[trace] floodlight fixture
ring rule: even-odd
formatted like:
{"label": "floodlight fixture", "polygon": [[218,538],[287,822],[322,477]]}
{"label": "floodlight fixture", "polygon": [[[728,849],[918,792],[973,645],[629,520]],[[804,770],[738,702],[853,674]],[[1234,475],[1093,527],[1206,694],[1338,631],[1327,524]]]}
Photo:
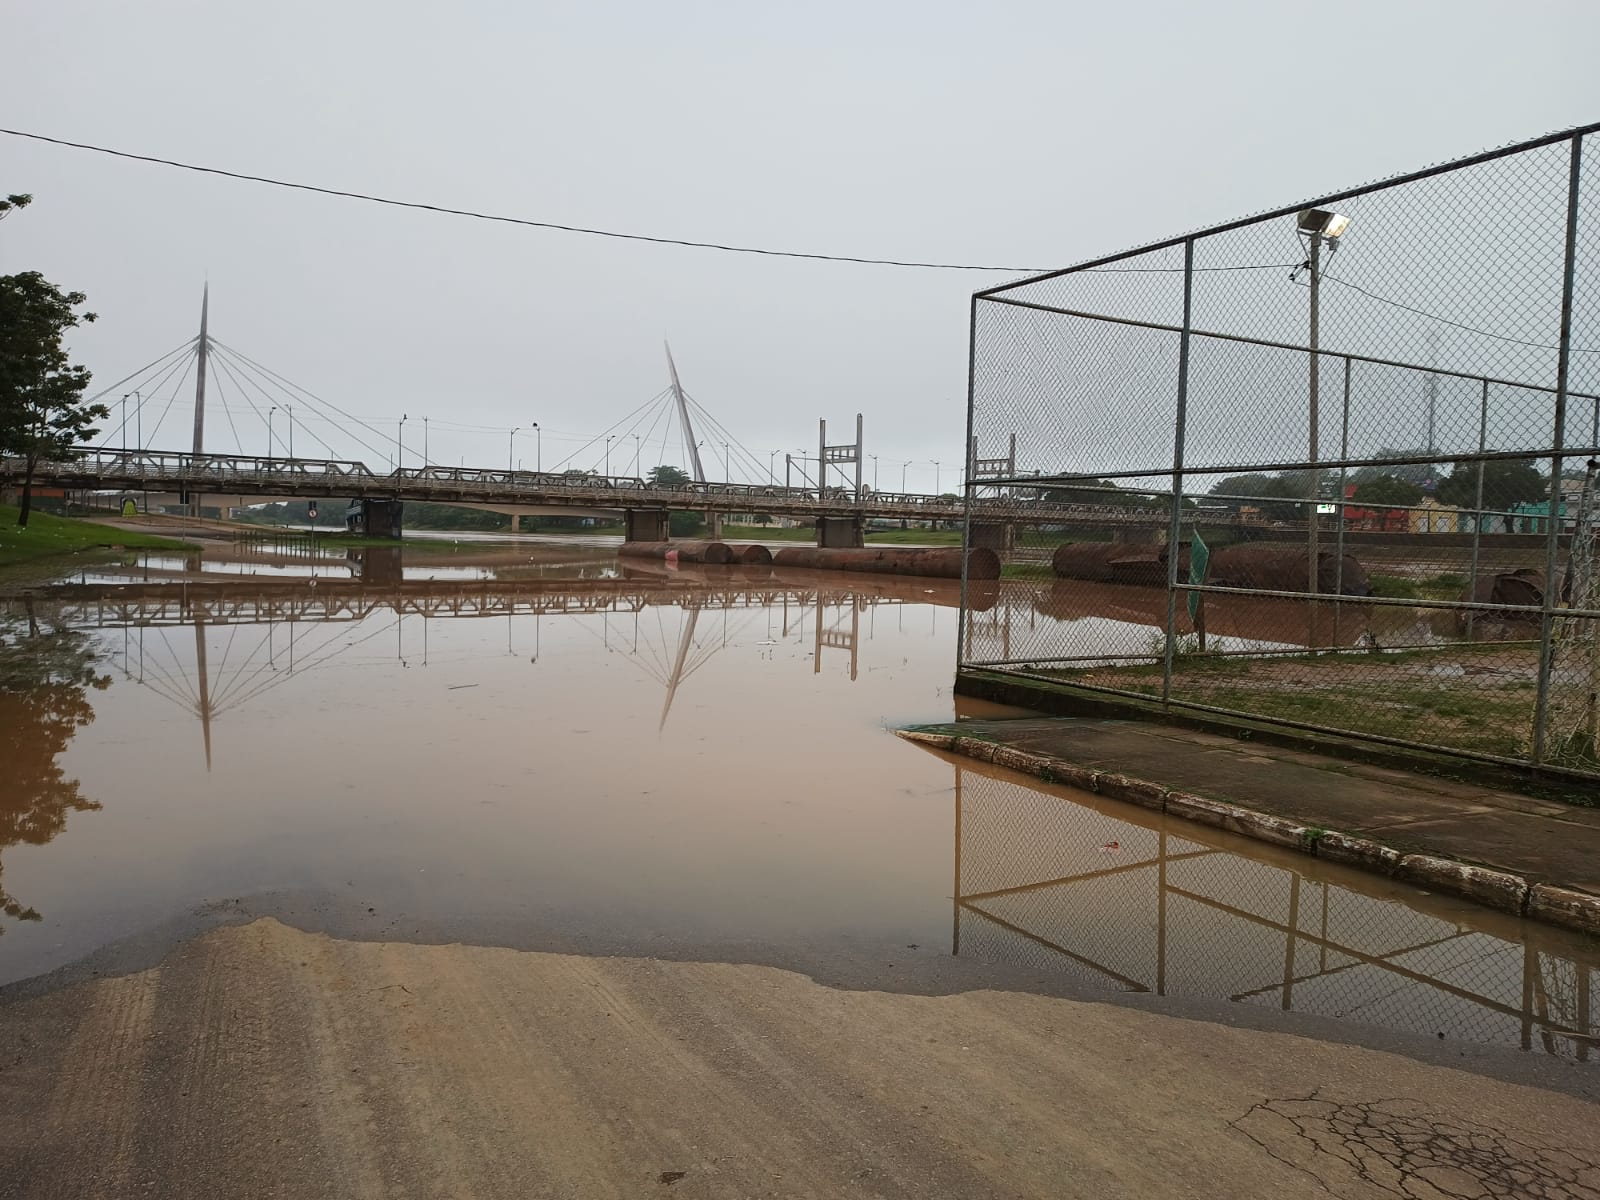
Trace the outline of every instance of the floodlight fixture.
{"label": "floodlight fixture", "polygon": [[1319,235],[1330,241],[1335,241],[1346,231],[1352,220],[1346,215],[1328,209],[1308,208],[1297,213],[1297,227],[1302,234]]}

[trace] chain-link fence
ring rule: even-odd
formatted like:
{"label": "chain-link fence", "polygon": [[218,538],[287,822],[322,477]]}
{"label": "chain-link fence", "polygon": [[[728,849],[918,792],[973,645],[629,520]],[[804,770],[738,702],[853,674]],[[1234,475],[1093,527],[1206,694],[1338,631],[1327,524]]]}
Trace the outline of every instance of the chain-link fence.
{"label": "chain-link fence", "polygon": [[1210,996],[1470,1041],[1509,1044],[1588,1061],[1600,1032],[1600,959],[1578,939],[1436,900],[1430,910],[1386,896],[1380,880],[1368,894],[1355,873],[1320,879],[1272,860],[1226,851],[1186,822],[1178,835],[1161,816],[1116,806],[1126,819],[1003,777],[957,765],[955,952],[1122,990]]}
{"label": "chain-link fence", "polygon": [[[1595,559],[1600,503],[1600,126],[1575,130],[979,293],[974,297],[967,484],[969,537],[1000,552],[1009,576],[1036,574],[1033,619],[996,637],[992,614],[962,639],[961,665],[1062,678],[1088,688],[1593,776],[1600,775],[1600,572]],[[1047,503],[1053,519],[1029,517]]]}

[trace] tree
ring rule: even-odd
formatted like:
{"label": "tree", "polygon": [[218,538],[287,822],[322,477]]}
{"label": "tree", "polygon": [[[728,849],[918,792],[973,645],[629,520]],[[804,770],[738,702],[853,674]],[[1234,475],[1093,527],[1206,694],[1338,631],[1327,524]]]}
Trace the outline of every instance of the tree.
{"label": "tree", "polygon": [[1390,475],[1378,475],[1360,484],[1354,491],[1353,498],[1357,502],[1378,506],[1406,507],[1416,505],[1423,497],[1423,489],[1416,484]]}
{"label": "tree", "polygon": [[[33,476],[40,460],[64,458],[78,445],[98,432],[93,423],[110,415],[106,406],[84,403],[83,394],[91,378],[87,368],[71,363],[61,340],[68,330],[96,318],[94,314],[76,311],[87,299],[82,292],[65,292],[35,271],[0,277],[0,452],[25,459],[24,483],[18,525],[26,528],[31,508]],[[10,198],[6,214],[13,210],[19,197]]]}
{"label": "tree", "polygon": [[667,465],[659,465],[648,471],[647,480],[654,486],[664,488],[678,488],[693,482],[692,478],[678,467]]}
{"label": "tree", "polygon": [[[83,797],[78,781],[67,778],[56,761],[79,728],[91,722],[94,714],[86,689],[105,690],[111,678],[94,672],[95,646],[86,633],[63,628],[42,629],[30,612],[26,625],[21,619],[0,617],[0,760],[6,764],[6,787],[0,790],[0,849],[17,843],[44,845],[62,831],[69,813],[100,809],[101,804]],[[0,889],[0,912],[19,920],[39,920],[39,914]]]}
{"label": "tree", "polygon": [[[1527,460],[1492,460],[1482,463],[1484,507],[1490,509],[1508,509],[1523,503],[1538,503],[1549,499],[1549,481]],[[1459,462],[1453,465],[1452,473],[1438,484],[1434,494],[1440,503],[1463,508],[1476,508],[1477,486],[1479,464]]]}

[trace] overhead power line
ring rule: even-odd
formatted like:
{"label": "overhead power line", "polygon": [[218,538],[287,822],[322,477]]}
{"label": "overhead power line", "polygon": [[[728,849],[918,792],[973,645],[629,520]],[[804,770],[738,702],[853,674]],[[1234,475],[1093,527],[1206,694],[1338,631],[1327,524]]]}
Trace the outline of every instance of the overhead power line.
{"label": "overhead power line", "polygon": [[793,251],[624,232],[497,214],[315,185],[185,162],[1,127],[0,134],[131,160],[276,187],[458,217],[614,239],[763,256],[933,270],[984,271],[1024,274],[1041,273],[1055,268],[947,263]]}

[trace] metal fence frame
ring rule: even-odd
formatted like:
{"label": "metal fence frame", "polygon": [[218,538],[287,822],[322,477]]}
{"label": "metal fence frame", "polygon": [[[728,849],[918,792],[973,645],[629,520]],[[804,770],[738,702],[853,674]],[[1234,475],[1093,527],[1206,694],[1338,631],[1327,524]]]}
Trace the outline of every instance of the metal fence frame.
{"label": "metal fence frame", "polygon": [[[1304,588],[1220,585],[1182,577],[1179,552],[1166,554],[1166,616],[1159,655],[1135,656],[1103,646],[1085,645],[1077,656],[1037,643],[1015,659],[975,654],[965,632],[972,614],[963,608],[963,632],[958,651],[958,669],[985,669],[1061,682],[1063,672],[1080,663],[1159,659],[1161,667],[1159,699],[1163,706],[1222,713],[1455,753],[1464,757],[1494,760],[1600,778],[1600,758],[1593,745],[1594,716],[1589,716],[1590,742],[1580,762],[1556,762],[1550,743],[1552,670],[1557,642],[1581,646],[1600,640],[1600,591],[1591,582],[1569,601],[1562,596],[1562,548],[1568,548],[1567,586],[1574,576],[1573,547],[1585,549],[1586,570],[1594,574],[1594,538],[1600,527],[1600,485],[1592,460],[1576,513],[1566,501],[1564,472],[1600,456],[1600,370],[1587,370],[1581,381],[1574,376],[1574,325],[1581,322],[1586,339],[1600,346],[1600,136],[1599,122],[1263,213],[974,293],[970,308],[967,440],[966,533],[968,543],[997,545],[1004,556],[1012,549],[1013,525],[1027,522],[1029,500],[1047,496],[1050,488],[1071,488],[1073,496],[1130,486],[1166,509],[1159,525],[1168,547],[1181,547],[1185,527],[1198,528],[1195,501],[1215,494],[1186,486],[1200,477],[1271,471],[1308,473],[1312,484],[1303,501],[1279,499],[1276,503],[1299,503],[1304,516],[1308,580]],[[1417,738],[1388,738],[1366,731],[1203,702],[1185,694],[1174,672],[1182,655],[1180,614],[1194,596],[1246,597],[1292,601],[1304,607],[1310,623],[1305,649],[1311,655],[1349,651],[1341,643],[1320,644],[1317,622],[1320,605],[1329,608],[1335,621],[1354,604],[1343,592],[1342,575],[1331,591],[1317,581],[1321,553],[1331,550],[1338,572],[1343,572],[1351,501],[1346,483],[1350,473],[1363,467],[1477,465],[1477,499],[1471,513],[1471,549],[1460,564],[1475,588],[1480,575],[1480,554],[1486,520],[1503,516],[1484,496],[1485,467],[1505,459],[1531,464],[1548,459],[1551,468],[1542,542],[1543,593],[1536,605],[1480,603],[1475,595],[1454,600],[1430,597],[1423,606],[1409,599],[1372,596],[1360,599],[1361,611],[1384,606],[1422,607],[1464,620],[1469,642],[1475,622],[1489,616],[1522,617],[1537,625],[1538,660],[1531,721],[1531,744],[1525,753],[1499,754]],[[1550,201],[1542,210],[1546,243],[1528,233],[1528,246],[1542,245],[1547,252],[1558,214],[1562,241],[1558,303],[1552,305],[1547,291],[1524,290],[1560,313],[1552,344],[1531,341],[1516,328],[1489,330],[1412,306],[1409,313],[1469,333],[1467,353],[1478,353],[1477,362],[1416,362],[1414,339],[1401,353],[1376,353],[1374,345],[1393,338],[1392,330],[1345,330],[1345,344],[1319,345],[1318,283],[1329,276],[1317,263],[1322,237],[1309,238],[1310,302],[1309,334],[1302,342],[1235,329],[1202,326],[1195,319],[1196,283],[1202,272],[1257,269],[1214,261],[1220,245],[1222,254],[1251,237],[1308,210],[1373,199],[1378,208],[1399,196],[1397,211],[1405,212],[1405,189],[1458,186],[1477,189],[1475,202],[1488,212],[1536,171]],[[1229,361],[1243,386],[1252,385],[1248,373],[1268,357],[1289,355],[1288,363],[1305,359],[1306,400],[1303,451],[1254,459],[1242,454],[1232,461],[1198,458],[1190,453],[1191,389],[1197,346],[1211,353],[1219,345],[1234,353],[1257,356]],[[1441,381],[1474,389],[1479,405],[1476,442],[1445,450],[1434,442],[1433,408],[1429,408],[1427,451],[1376,455],[1351,448],[1352,379],[1370,375],[1373,397],[1405,378],[1425,379],[1435,395]],[[1155,391],[1172,393],[1163,410],[1171,417],[1171,445],[1162,462],[1147,456],[1130,465],[1111,453],[1101,460],[1062,471],[1059,458],[1083,454],[1082,447],[1065,448],[1063,417],[1086,413],[1108,380],[1120,385],[1136,370],[1161,377]],[[1491,414],[1497,403],[1536,409],[1548,405],[1549,422],[1536,445],[1525,438],[1512,447],[1495,447],[1490,440]],[[1554,378],[1531,378],[1493,369],[1500,359],[1482,348],[1500,342],[1554,353]],[[1136,278],[1142,272],[1164,272],[1181,280],[1181,291],[1154,302],[1117,295],[1097,299],[1117,285],[1120,278]],[[1482,295],[1468,290],[1471,281],[1488,269],[1468,253],[1459,269],[1460,291],[1445,294],[1469,307]],[[1015,327],[994,324],[999,319],[1020,320],[1019,311],[1053,333],[1019,350]],[[1328,544],[1321,543],[1319,509],[1327,507],[1322,484],[1336,473],[1339,482]],[[1014,422],[1027,386],[1039,428],[995,426],[994,416],[1008,412]],[[1319,426],[1331,390],[1338,402],[1338,449],[1330,455],[1322,452],[1331,432]],[[1103,680],[1075,681],[1095,690],[1153,699],[1155,690],[1127,691]],[[1551,156],[1564,150],[1566,163],[1564,195],[1558,197]],[[1053,302],[1052,289],[1071,290],[1080,283],[1079,293],[1092,299],[1090,303]],[[1520,229],[1512,222],[1507,227],[1499,250],[1512,254],[1525,252],[1516,242]],[[980,451],[993,447],[1010,432],[1007,458],[980,457]],[[1011,527],[1000,530],[995,508],[1011,499]],[[1026,460],[1018,465],[1019,444],[1047,467],[1028,470]],[[1015,374],[1035,380],[1030,385],[1011,380],[1011,363],[1028,360]],[[1586,367],[1600,365],[1600,348],[1577,347],[1577,354],[1596,356]],[[1205,377],[1213,393],[1228,374],[1225,369]],[[1418,246],[1439,235],[1427,228],[1416,232]],[[1254,311],[1239,323],[1260,317],[1267,309],[1258,298]],[[1164,309],[1167,318],[1156,320],[1148,310],[1153,302]],[[1286,304],[1262,323],[1280,322],[1289,308]],[[1117,338],[1161,338],[1153,352],[1149,341],[1127,342]],[[1050,422],[1055,423],[1058,446],[1038,445],[1050,440]],[[1406,279],[1407,262],[1400,261],[1395,278]],[[1088,350],[1068,347],[1074,336]],[[1506,213],[1517,214],[1516,205],[1507,200]],[[1589,708],[1598,708],[1591,685]],[[1181,268],[1169,262],[1180,251]],[[1587,650],[1600,663],[1600,649]],[[1197,254],[1206,256],[1206,265],[1197,265]],[[1060,456],[1051,470],[1050,453]],[[995,317],[1009,309],[1011,318]]]}

